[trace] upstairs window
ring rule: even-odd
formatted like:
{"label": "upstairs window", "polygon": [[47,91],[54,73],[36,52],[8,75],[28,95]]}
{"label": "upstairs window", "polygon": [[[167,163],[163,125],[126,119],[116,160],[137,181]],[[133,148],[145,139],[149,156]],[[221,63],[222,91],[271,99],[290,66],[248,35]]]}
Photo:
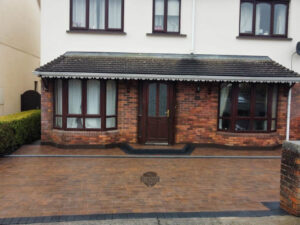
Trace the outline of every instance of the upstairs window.
{"label": "upstairs window", "polygon": [[170,33],[179,33],[180,31],[180,12],[181,0],[154,0],[153,25],[153,32]]}
{"label": "upstairs window", "polygon": [[71,0],[71,13],[70,30],[80,30],[117,31],[123,31],[124,0]]}
{"label": "upstairs window", "polygon": [[241,0],[240,15],[240,36],[256,36],[283,37],[287,37],[287,28],[289,0],[278,0],[274,1],[266,0]]}

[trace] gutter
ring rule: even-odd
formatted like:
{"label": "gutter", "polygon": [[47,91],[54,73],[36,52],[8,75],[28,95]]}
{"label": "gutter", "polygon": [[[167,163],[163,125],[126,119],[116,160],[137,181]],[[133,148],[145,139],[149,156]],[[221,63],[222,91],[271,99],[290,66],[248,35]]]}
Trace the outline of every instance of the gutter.
{"label": "gutter", "polygon": [[262,83],[288,83],[291,85],[294,83],[300,83],[300,77],[257,77],[235,76],[212,76],[190,75],[168,75],[146,74],[122,74],[100,73],[95,73],[73,72],[44,72],[34,71],[34,74],[43,78],[57,78],[92,79],[107,79],[130,80],[152,80],[175,81],[182,81],[205,82],[239,82]]}

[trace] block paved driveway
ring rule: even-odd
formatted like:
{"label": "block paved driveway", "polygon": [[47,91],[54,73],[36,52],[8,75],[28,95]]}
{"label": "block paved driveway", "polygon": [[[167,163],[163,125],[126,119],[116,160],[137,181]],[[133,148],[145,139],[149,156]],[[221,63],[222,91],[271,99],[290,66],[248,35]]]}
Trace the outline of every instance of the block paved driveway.
{"label": "block paved driveway", "polygon": [[[269,210],[262,202],[279,202],[280,158],[255,159],[235,158],[122,158],[46,157],[14,157],[12,158],[0,158],[0,218],[53,216],[66,215],[87,215],[92,214],[168,212],[207,212]],[[120,149],[92,150],[65,150],[47,146],[27,145],[18,150],[14,155],[58,155],[125,155]],[[237,151],[210,149],[196,149],[193,155],[249,155],[280,156],[280,150],[274,151]],[[161,179],[154,187],[148,187],[140,181],[142,174],[149,171],[155,171]]]}

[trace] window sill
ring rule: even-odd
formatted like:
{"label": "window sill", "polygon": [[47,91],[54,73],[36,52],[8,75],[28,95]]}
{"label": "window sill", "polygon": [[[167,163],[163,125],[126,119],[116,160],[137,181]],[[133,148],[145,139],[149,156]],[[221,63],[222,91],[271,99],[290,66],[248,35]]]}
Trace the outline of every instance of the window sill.
{"label": "window sill", "polygon": [[69,33],[73,33],[86,34],[100,34],[115,35],[126,35],[126,32],[120,31],[108,31],[92,30],[68,30],[65,32]]}
{"label": "window sill", "polygon": [[98,136],[100,132],[101,133],[105,134],[106,133],[119,133],[119,130],[117,129],[101,130],[84,130],[70,129],[66,129],[52,128],[52,131],[57,132],[63,134],[79,134],[91,136]]}
{"label": "window sill", "polygon": [[290,41],[294,40],[291,38],[277,37],[261,36],[260,36],[239,36],[235,37],[238,39],[259,40],[271,40],[286,41]]}
{"label": "window sill", "polygon": [[276,131],[268,132],[237,132],[223,131],[219,131],[221,130],[217,131],[217,134],[226,136],[243,137],[254,137],[258,136],[261,137],[265,137],[276,136],[277,134],[277,132]]}
{"label": "window sill", "polygon": [[160,37],[187,37],[187,36],[186,34],[174,33],[148,33],[145,35],[149,36]]}

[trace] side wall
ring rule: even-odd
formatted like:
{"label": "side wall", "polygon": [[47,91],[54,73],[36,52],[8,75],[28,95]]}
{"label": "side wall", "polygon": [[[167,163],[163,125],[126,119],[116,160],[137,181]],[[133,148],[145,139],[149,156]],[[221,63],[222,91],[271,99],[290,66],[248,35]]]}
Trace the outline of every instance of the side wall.
{"label": "side wall", "polygon": [[[214,144],[241,147],[274,147],[280,145],[285,138],[286,124],[287,89],[283,85],[279,89],[278,115],[277,126],[277,132],[271,133],[250,134],[230,133],[217,131],[218,98],[219,86],[217,83],[200,83],[200,93],[196,93],[197,83],[179,82],[176,85],[176,94],[175,141],[177,143]],[[49,91],[42,90],[42,142],[47,143],[53,143],[66,146],[71,145],[77,146],[84,145],[106,145],[125,142],[132,143],[137,143],[138,125],[137,119],[138,103],[138,81],[131,81],[129,86],[127,81],[119,81],[118,84],[118,130],[102,132],[72,131],[65,131],[52,129],[53,122],[53,83],[50,79],[49,87]],[[130,88],[128,93],[128,86]]]}
{"label": "side wall", "polygon": [[39,81],[39,78],[32,74],[32,71],[40,65],[40,11],[39,6],[36,0],[0,0],[0,21],[5,21],[0,24],[0,106],[0,115],[15,113],[20,111],[20,101],[21,95],[25,90],[34,90],[34,81]]}

